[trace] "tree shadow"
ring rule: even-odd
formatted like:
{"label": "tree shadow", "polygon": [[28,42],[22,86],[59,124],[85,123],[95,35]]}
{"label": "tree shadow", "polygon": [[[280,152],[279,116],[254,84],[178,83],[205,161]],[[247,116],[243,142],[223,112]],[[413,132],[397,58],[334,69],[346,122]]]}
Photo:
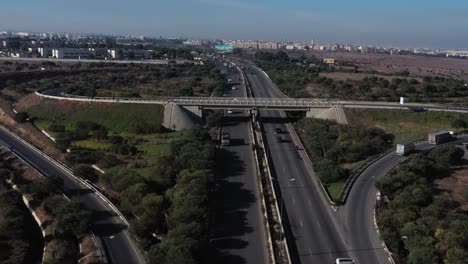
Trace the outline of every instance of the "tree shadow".
{"label": "tree shadow", "polygon": [[246,249],[249,243],[240,237],[252,232],[254,227],[250,226],[247,216],[247,210],[255,201],[255,196],[253,192],[245,188],[245,183],[242,182],[242,177],[246,171],[246,166],[237,153],[230,151],[228,148],[218,149],[217,158],[217,166],[216,170],[217,180],[217,188],[213,205],[215,213],[211,235],[211,244],[213,256],[209,262],[212,263],[247,263],[241,252]]}
{"label": "tree shadow", "polygon": [[126,226],[122,224],[112,223],[95,223],[92,225],[92,229],[95,235],[101,237],[110,236],[115,234],[127,228]]}

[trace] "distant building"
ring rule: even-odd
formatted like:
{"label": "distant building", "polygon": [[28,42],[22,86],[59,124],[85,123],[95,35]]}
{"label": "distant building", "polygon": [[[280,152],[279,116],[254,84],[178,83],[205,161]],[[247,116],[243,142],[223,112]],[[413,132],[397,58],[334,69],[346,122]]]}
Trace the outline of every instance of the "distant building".
{"label": "distant building", "polygon": [[88,58],[92,55],[94,55],[94,52],[89,50],[84,49],[68,48],[60,48],[56,49],[52,49],[52,57],[59,59],[83,59]]}
{"label": "distant building", "polygon": [[199,40],[187,40],[182,43],[185,45],[198,46],[202,44],[203,43]]}
{"label": "distant building", "polygon": [[16,32],[15,35],[18,36],[26,37],[30,35],[28,32]]}
{"label": "distant building", "polygon": [[38,55],[39,53],[41,57],[47,58],[52,56],[52,48],[44,48],[40,47],[37,49]]}
{"label": "distant building", "polygon": [[258,44],[258,48],[261,49],[267,49],[274,50],[278,49],[278,43],[274,42],[261,42],[259,43]]}
{"label": "distant building", "polygon": [[145,50],[135,50],[115,49],[110,49],[107,51],[110,58],[113,59],[147,59],[151,58],[151,51]]}
{"label": "distant building", "polygon": [[218,45],[215,45],[214,48],[217,52],[222,53],[228,53],[233,52],[233,48],[234,48],[232,44],[222,44]]}

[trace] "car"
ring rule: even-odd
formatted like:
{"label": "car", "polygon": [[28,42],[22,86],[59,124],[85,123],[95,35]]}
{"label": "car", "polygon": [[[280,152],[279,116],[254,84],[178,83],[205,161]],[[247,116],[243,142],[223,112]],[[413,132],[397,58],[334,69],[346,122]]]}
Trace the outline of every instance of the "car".
{"label": "car", "polygon": [[281,128],[275,128],[275,133],[279,134],[283,133],[282,132]]}
{"label": "car", "polygon": [[228,109],[228,114],[233,114],[233,113],[232,109]]}
{"label": "car", "polygon": [[336,258],[335,264],[353,264],[356,262],[353,259],[349,258]]}
{"label": "car", "polygon": [[234,86],[232,86],[232,90],[236,90],[236,87]]}
{"label": "car", "polygon": [[281,136],[277,136],[276,139],[278,143],[282,143],[283,142],[283,138]]}

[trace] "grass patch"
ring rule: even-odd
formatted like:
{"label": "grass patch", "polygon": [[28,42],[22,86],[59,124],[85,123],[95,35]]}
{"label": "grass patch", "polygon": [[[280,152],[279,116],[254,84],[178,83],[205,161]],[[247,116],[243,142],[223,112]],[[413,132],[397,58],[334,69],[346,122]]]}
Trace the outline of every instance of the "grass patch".
{"label": "grass patch", "polygon": [[340,197],[344,187],[346,183],[346,179],[341,181],[328,184],[325,186],[326,190],[330,196],[333,201],[338,201]]}
{"label": "grass patch", "polygon": [[150,156],[159,155],[167,153],[169,153],[170,147],[170,145],[168,144],[144,144],[142,145],[137,145],[138,150],[143,151],[145,156],[147,155]]}
{"label": "grass patch", "polygon": [[92,103],[49,100],[43,100],[40,104],[34,105],[26,110],[31,117],[37,118],[34,123],[36,127],[41,128],[53,122],[64,125],[68,131],[75,128],[76,122],[81,121],[89,121],[97,123],[107,128],[112,133],[132,132],[132,127],[139,123],[145,123],[151,126],[159,129],[163,120],[163,113],[164,109],[162,105],[130,104],[96,103]]}
{"label": "grass patch", "polygon": [[93,150],[108,150],[111,148],[112,144],[110,143],[100,141],[92,140],[79,140],[81,141],[76,141],[72,142],[72,146],[78,147],[81,148]]}
{"label": "grass patch", "polygon": [[459,118],[463,119],[468,122],[468,114],[430,111],[424,112],[415,112],[408,110],[371,109],[346,109],[346,114],[351,124],[361,124],[365,126],[371,127],[375,126],[383,129],[387,132],[395,135],[395,143],[419,139],[426,138],[428,133],[440,130],[456,130],[451,124],[454,119]]}

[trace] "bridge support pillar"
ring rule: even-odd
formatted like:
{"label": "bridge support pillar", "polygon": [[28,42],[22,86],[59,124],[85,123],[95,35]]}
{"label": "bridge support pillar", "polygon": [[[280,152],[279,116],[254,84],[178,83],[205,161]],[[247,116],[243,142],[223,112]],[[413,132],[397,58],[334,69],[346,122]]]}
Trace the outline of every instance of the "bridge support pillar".
{"label": "bridge support pillar", "polygon": [[306,116],[308,118],[314,118],[330,120],[336,121],[339,124],[348,125],[348,122],[344,111],[342,107],[340,106],[334,106],[330,108],[312,108],[307,111]]}
{"label": "bridge support pillar", "polygon": [[184,129],[190,129],[202,124],[202,108],[198,106],[181,106],[174,103],[170,103],[165,105],[163,126],[170,129],[177,131]]}

